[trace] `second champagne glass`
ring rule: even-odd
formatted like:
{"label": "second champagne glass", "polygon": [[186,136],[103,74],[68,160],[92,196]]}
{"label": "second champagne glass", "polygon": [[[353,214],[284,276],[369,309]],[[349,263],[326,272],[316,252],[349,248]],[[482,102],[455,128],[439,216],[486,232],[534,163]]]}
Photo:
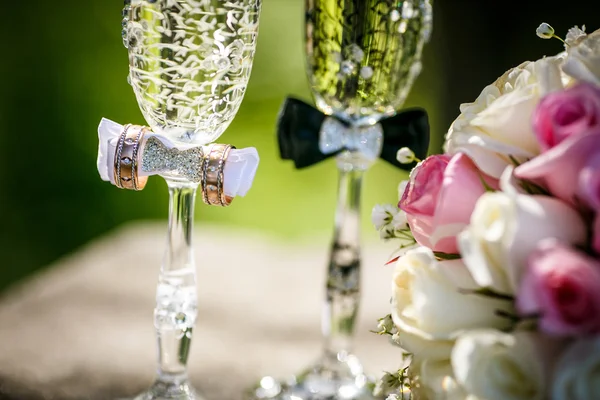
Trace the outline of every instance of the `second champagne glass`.
{"label": "second champagne glass", "polygon": [[[324,114],[343,122],[350,133],[342,141],[362,144],[356,148],[381,149],[381,137],[360,135],[361,130],[367,129],[394,115],[403,104],[415,79],[421,70],[421,52],[431,32],[432,12],[430,0],[306,0],[305,40],[308,77],[317,108]],[[363,175],[373,162],[373,158],[366,155],[359,149],[347,149],[336,156],[339,173],[339,196],[335,218],[335,229],[327,273],[322,322],[324,341],[323,353],[318,362],[288,382],[279,382],[271,377],[265,377],[249,397],[256,399],[303,400],[364,399],[372,398],[367,378],[358,359],[351,354],[352,342],[360,300],[360,202]],[[320,145],[322,149],[340,140],[339,135],[346,134],[332,124],[333,129],[327,130],[325,123],[321,129]],[[379,142],[367,143],[371,139]]]}

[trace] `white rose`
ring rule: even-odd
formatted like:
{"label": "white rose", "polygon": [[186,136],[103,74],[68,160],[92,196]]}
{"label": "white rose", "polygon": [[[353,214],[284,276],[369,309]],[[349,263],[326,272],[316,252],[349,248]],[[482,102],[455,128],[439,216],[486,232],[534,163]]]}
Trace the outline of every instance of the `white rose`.
{"label": "white rose", "polygon": [[549,376],[552,368],[563,346],[563,342],[539,335],[535,332],[519,331],[509,334],[493,330],[476,330],[465,333],[458,339],[452,351],[451,362],[455,378],[460,385],[470,394],[488,400],[529,400],[544,399],[550,382]]}
{"label": "white rose", "polygon": [[552,400],[581,400],[600,399],[600,337],[579,340],[570,346],[557,363],[552,390]]}
{"label": "white rose", "polygon": [[436,361],[428,360],[424,360],[421,364],[418,373],[419,373],[420,393],[423,398],[430,399],[459,400],[477,400],[476,396],[467,394],[463,387],[457,382],[453,374],[452,366],[449,360]]}
{"label": "white rose", "polygon": [[585,39],[587,35],[585,32],[586,28],[584,24],[581,28],[575,26],[569,29],[567,34],[565,38],[565,47],[568,51],[568,46],[575,46],[579,44],[581,40]]}
{"label": "white rose", "polygon": [[516,292],[529,255],[541,240],[548,238],[556,238],[566,243],[579,244],[586,243],[587,235],[586,226],[580,215],[573,209],[557,199],[545,196],[517,194],[510,195],[502,192],[485,193],[479,200],[471,216],[470,226],[458,236],[458,246],[463,260],[475,280],[480,286],[492,289],[500,293],[511,294]]}
{"label": "white rose", "polygon": [[566,74],[577,80],[591,83],[596,85],[600,85],[600,29],[586,36],[586,35],[581,31],[576,39],[573,39],[574,45],[567,47],[567,56],[562,68]]}
{"label": "white rose", "polygon": [[508,71],[491,85],[487,86],[473,103],[463,104],[460,108],[461,114],[451,126],[446,138],[445,151],[451,155],[461,152],[466,153],[485,174],[498,178],[507,166],[513,164],[512,157],[521,163],[539,154],[540,149],[532,128],[531,117],[542,95],[548,92],[562,87],[562,81],[555,79],[552,72],[562,61],[562,56],[543,58],[535,62],[526,62]]}
{"label": "white rose", "polygon": [[438,261],[430,249],[422,247],[409,251],[397,261],[392,287],[393,292],[392,309],[393,320],[399,331],[398,334],[400,345],[418,359],[441,360],[448,360],[454,340],[464,330],[489,327],[501,329],[510,327],[511,321],[496,315],[496,310],[512,312],[512,302],[494,299],[464,292],[477,289],[477,285],[461,260]]}

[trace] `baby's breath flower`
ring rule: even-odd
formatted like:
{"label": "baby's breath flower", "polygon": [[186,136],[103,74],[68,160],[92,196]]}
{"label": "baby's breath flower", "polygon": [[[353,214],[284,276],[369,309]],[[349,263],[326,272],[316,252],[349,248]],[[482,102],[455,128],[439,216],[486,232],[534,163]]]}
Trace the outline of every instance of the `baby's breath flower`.
{"label": "baby's breath flower", "polygon": [[400,210],[393,218],[391,222],[392,227],[397,231],[409,229],[408,225],[406,213]]}
{"label": "baby's breath flower", "polygon": [[387,225],[389,226],[386,226],[382,229],[379,232],[380,239],[385,240],[392,239],[396,238],[396,233],[395,229],[391,226]]}
{"label": "baby's breath flower", "polygon": [[380,396],[388,393],[393,391],[402,385],[400,381],[397,373],[390,373],[386,372],[382,378],[378,381],[375,387],[374,394],[376,396]]}
{"label": "baby's breath flower", "polygon": [[372,222],[376,229],[379,230],[386,229],[393,220],[395,216],[400,210],[395,206],[390,204],[385,204],[381,205],[379,204],[374,206],[371,216]]}
{"label": "baby's breath flower", "polygon": [[384,317],[380,319],[377,327],[379,333],[383,334],[387,333],[391,333],[394,329],[394,324],[392,318],[390,314],[389,314]]}
{"label": "baby's breath flower", "polygon": [[537,36],[543,39],[550,39],[554,37],[555,29],[547,23],[543,22],[536,30],[536,32]]}

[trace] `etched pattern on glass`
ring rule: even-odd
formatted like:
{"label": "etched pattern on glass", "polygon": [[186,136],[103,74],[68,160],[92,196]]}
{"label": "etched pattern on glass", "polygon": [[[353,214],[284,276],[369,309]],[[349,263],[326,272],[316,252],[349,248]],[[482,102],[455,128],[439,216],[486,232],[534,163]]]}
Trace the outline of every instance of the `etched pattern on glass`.
{"label": "etched pattern on glass", "polygon": [[321,111],[355,121],[367,118],[371,124],[383,115],[391,115],[403,104],[414,81],[421,69],[421,55],[423,47],[431,33],[432,11],[430,2],[422,0],[369,0],[359,1],[337,0],[307,0],[306,32],[308,75],[317,106]]}
{"label": "etched pattern on glass", "polygon": [[134,0],[127,9],[124,21],[124,41],[129,50],[130,73],[129,79],[145,119],[155,132],[165,134],[175,141],[202,144],[210,143],[222,134],[234,117],[242,101],[250,75],[257,37],[260,0]]}

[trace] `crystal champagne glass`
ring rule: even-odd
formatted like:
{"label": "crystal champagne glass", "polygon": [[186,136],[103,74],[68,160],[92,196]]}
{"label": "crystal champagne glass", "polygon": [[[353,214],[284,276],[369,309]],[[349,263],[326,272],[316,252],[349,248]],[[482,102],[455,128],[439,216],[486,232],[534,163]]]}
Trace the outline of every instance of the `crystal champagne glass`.
{"label": "crystal champagne glass", "polygon": [[[261,0],[134,0],[125,2],[123,25],[123,41],[128,50],[130,70],[128,80],[134,91],[142,113],[153,132],[165,136],[176,145],[183,148],[211,143],[223,133],[237,113],[247,87],[255,51]],[[196,399],[200,398],[187,381],[187,363],[197,311],[196,272],[192,242],[195,197],[198,184],[176,173],[161,174],[166,180],[170,195],[168,237],[157,288],[154,321],[158,342],[158,364],[156,381],[151,388],[135,399]]]}
{"label": "crystal champagne glass", "polygon": [[[384,118],[393,116],[403,104],[414,80],[420,72],[422,48],[429,37],[432,23],[432,9],[430,0],[306,0],[305,44],[308,78],[317,108],[326,115],[332,115],[353,127],[363,127],[376,124]],[[372,399],[368,380],[358,359],[351,354],[353,339],[360,300],[360,206],[363,175],[372,163],[372,158],[365,157],[360,151],[348,150],[336,156],[339,173],[339,196],[335,218],[335,228],[327,273],[322,321],[324,344],[322,355],[316,363],[288,382],[279,382],[271,377],[265,377],[249,397],[260,399],[311,400],[338,399]]]}

